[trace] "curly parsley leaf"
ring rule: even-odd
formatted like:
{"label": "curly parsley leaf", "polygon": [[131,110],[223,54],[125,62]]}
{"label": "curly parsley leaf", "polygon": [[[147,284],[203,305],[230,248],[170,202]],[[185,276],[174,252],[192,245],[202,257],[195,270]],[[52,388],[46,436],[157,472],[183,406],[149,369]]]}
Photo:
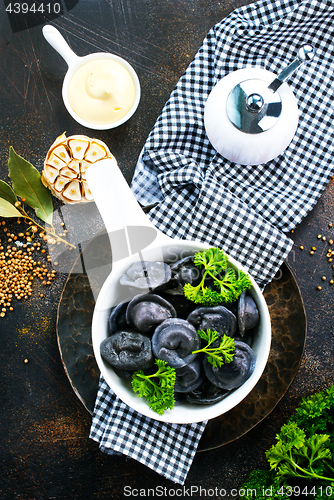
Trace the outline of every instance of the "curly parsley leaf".
{"label": "curly parsley leaf", "polygon": [[276,483],[280,483],[287,484],[288,479],[293,477],[307,479],[315,479],[332,482],[334,477],[325,475],[334,471],[330,464],[332,457],[331,451],[328,447],[330,438],[329,434],[315,434],[308,439],[304,430],[299,428],[296,422],[289,422],[282,427],[280,433],[276,436],[277,442],[265,453],[271,468],[276,471]]}
{"label": "curly parsley leaf", "polygon": [[[249,275],[240,270],[239,272],[234,269],[228,267],[228,259],[224,251],[217,247],[212,247],[202,252],[197,252],[194,257],[194,263],[197,267],[204,268],[201,281],[196,287],[187,282],[184,286],[184,293],[186,298],[196,303],[210,306],[214,306],[224,302],[232,302],[238,299],[241,293],[249,289],[252,285]],[[205,285],[207,277],[212,279],[214,288],[212,289]]]}
{"label": "curly parsley leaf", "polygon": [[299,427],[304,427],[310,437],[315,433],[323,432],[332,434],[334,429],[334,386],[330,386],[327,390],[313,394],[313,395],[303,398],[291,419],[293,421],[297,423]]}
{"label": "curly parsley leaf", "polygon": [[229,363],[233,360],[235,349],[235,344],[234,339],[224,334],[225,335],[221,338],[219,346],[214,347],[210,347],[214,342],[218,340],[218,335],[217,331],[211,331],[211,329],[207,329],[206,331],[200,330],[197,332],[201,338],[207,341],[207,345],[203,348],[198,350],[193,351],[193,353],[203,353],[207,354],[207,358],[209,363],[214,367],[220,367],[224,364]]}
{"label": "curly parsley leaf", "polygon": [[143,370],[136,371],[132,376],[132,387],[134,392],[138,393],[138,397],[143,397],[149,404],[150,409],[160,415],[163,415],[165,410],[173,408],[175,404],[174,391],[176,376],[175,369],[169,366],[166,361],[156,359],[155,363],[158,368],[156,372],[152,374],[145,374]]}
{"label": "curly parsley leaf", "polygon": [[[328,488],[334,491],[334,466],[332,456],[334,452],[334,384],[328,389],[303,398],[298,407],[276,437],[277,442],[266,453],[271,470],[256,470],[251,473],[243,488],[251,487],[263,491],[269,487],[272,493],[269,497],[273,499],[287,500],[291,498],[291,494],[282,496],[282,488],[288,487],[293,491],[295,484],[298,492],[299,484],[306,484],[305,489],[301,490],[301,495],[306,489],[312,496],[312,500],[322,500],[324,491]],[[267,495],[256,497],[260,500],[267,500]],[[245,496],[243,500],[251,500],[251,496]],[[288,488],[284,491],[289,492]]]}

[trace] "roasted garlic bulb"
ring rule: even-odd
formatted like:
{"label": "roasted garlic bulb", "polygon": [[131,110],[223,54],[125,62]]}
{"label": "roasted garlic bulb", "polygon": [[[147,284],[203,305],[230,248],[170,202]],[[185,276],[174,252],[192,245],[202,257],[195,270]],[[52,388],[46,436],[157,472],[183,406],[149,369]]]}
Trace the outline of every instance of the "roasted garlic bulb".
{"label": "roasted garlic bulb", "polygon": [[86,171],[90,165],[103,159],[109,158],[114,159],[106,144],[97,139],[92,139],[83,135],[74,135],[67,138],[65,133],[56,139],[47,153],[42,174],[42,183],[51,190],[52,194],[61,200],[65,203],[69,203],[88,202],[93,200],[92,195],[86,180]]}

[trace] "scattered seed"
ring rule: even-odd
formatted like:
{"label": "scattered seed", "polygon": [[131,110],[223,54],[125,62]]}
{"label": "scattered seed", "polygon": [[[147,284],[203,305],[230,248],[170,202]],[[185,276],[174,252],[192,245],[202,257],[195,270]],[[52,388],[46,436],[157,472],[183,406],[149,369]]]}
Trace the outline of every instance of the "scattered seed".
{"label": "scattered seed", "polygon": [[317,286],[316,289],[320,291],[322,288],[321,286]]}
{"label": "scattered seed", "polygon": [[304,250],[304,246],[301,245],[300,248],[300,250]]}
{"label": "scattered seed", "polygon": [[319,239],[323,238],[322,237],[322,235],[320,234],[316,237]]}
{"label": "scattered seed", "polygon": [[324,282],[326,280],[326,276],[322,276],[321,280],[322,279]]}
{"label": "scattered seed", "polygon": [[323,241],[326,241],[326,237],[324,235],[322,238]]}
{"label": "scattered seed", "polygon": [[[32,294],[33,279],[39,278],[47,285],[51,284],[50,280],[55,274],[55,270],[48,269],[45,263],[35,261],[32,256],[32,251],[43,253],[40,244],[33,246],[28,246],[24,244],[19,247],[15,245],[0,246],[0,317],[4,317],[9,311],[13,311],[12,301],[14,298],[18,300],[27,300]],[[8,240],[12,240],[15,235],[7,232],[7,228],[4,228],[9,235],[7,242],[12,243]],[[45,296],[41,293],[41,297]]]}
{"label": "scattered seed", "polygon": [[316,251],[316,247],[313,246],[312,249],[314,251]]}
{"label": "scattered seed", "polygon": [[24,359],[24,363],[26,364],[30,361],[27,359],[28,358]]}

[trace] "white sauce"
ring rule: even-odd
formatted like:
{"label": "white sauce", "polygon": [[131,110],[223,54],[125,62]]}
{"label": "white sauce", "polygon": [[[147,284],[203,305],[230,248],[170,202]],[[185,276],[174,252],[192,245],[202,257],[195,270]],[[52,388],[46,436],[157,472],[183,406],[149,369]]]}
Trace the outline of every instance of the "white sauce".
{"label": "white sauce", "polygon": [[116,122],[125,116],[131,108],[135,99],[135,86],[132,77],[126,68],[118,62],[108,59],[98,59],[87,63],[80,67],[73,75],[69,83],[67,96],[70,105],[79,117],[93,124],[103,125]]}

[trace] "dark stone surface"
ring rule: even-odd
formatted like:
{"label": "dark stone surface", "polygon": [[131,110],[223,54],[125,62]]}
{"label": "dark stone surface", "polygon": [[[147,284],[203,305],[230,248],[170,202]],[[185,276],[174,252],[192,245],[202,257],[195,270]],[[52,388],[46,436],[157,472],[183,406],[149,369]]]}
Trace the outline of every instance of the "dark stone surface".
{"label": "dark stone surface", "polygon": [[[69,270],[77,255],[62,255],[64,263],[51,287],[45,289],[38,283],[34,284],[34,295],[26,301],[17,302],[13,312],[0,319],[1,346],[0,355],[1,378],[0,397],[1,418],[0,437],[1,472],[0,477],[0,495],[4,500],[87,499],[123,499],[126,484],[132,488],[165,488],[172,491],[176,486],[140,464],[122,457],[104,455],[88,437],[91,417],[74,392],[65,373],[58,348],[56,331],[57,307]],[[236,7],[251,2],[236,0],[154,0],[112,0],[80,0],[75,6],[53,22],[63,33],[74,51],[79,55],[101,50],[113,52],[126,58],[137,69],[142,85],[142,99],[137,112],[130,121],[115,130],[90,133],[108,144],[126,177],[130,181],[137,158],[149,132],[174,86],[194,56],[208,30]],[[288,259],[302,293],[308,321],[308,333],[304,352],[296,378],[283,398],[267,418],[239,439],[219,448],[197,454],[190,470],[185,487],[225,489],[227,493],[220,498],[235,498],[231,488],[238,488],[253,467],[266,467],[264,451],[271,446],[280,427],[298,404],[302,396],[327,387],[333,383],[333,287],[328,283],[334,271],[325,256],[328,242],[319,241],[316,235],[334,236],[327,224],[334,221],[334,184],[332,180],[314,209],[291,236],[296,244]],[[75,123],[67,113],[61,99],[61,87],[67,64],[44,40],[39,26],[13,33],[2,1],[0,7],[0,179],[7,180],[8,149],[10,145],[41,172],[45,155],[53,140],[64,131],[69,135],[90,132]],[[14,219],[8,223],[9,232],[20,231]],[[97,215],[92,226],[102,229],[102,224]],[[309,250],[314,244],[318,249],[311,257]],[[42,289],[45,294],[42,300],[38,294]],[[192,498],[200,498],[200,492],[194,493]],[[327,276],[326,283],[320,279],[323,275]]]}

